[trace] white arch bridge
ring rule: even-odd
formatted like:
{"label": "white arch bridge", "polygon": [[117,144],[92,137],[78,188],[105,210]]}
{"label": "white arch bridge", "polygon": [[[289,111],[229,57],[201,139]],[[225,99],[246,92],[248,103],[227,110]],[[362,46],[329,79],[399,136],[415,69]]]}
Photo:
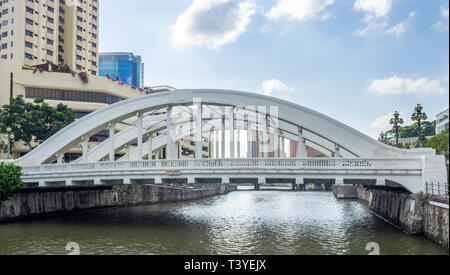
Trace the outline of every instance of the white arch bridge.
{"label": "white arch bridge", "polygon": [[[15,162],[23,167],[23,180],[27,183],[38,183],[40,187],[55,184],[75,185],[90,184],[98,185],[116,183],[150,183],[159,184],[169,181],[182,181],[189,184],[214,180],[228,183],[248,180],[263,183],[277,180],[303,184],[305,179],[335,179],[337,184],[347,182],[403,187],[413,193],[424,192],[426,182],[446,182],[445,162],[443,156],[436,156],[434,150],[428,149],[401,150],[381,143],[329,117],[296,104],[257,94],[222,90],[179,90],[156,93],[123,101],[97,111],[73,123],[50,138],[33,151]],[[81,157],[71,163],[64,163],[64,154],[80,144],[83,152]],[[93,146],[91,137],[104,130],[109,132],[109,138]],[[307,148],[312,148],[324,154],[326,158],[308,158]]]}

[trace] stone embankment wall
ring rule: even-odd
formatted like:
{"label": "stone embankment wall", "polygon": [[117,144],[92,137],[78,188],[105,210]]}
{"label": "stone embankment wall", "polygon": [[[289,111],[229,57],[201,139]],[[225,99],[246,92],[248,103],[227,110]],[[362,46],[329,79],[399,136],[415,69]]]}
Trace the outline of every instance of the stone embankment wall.
{"label": "stone embankment wall", "polygon": [[369,189],[358,186],[358,198],[367,203],[372,211],[396,225],[411,234],[418,235],[422,234],[445,247],[449,248],[449,216],[448,201],[438,201],[434,198],[431,198],[421,194],[409,194],[402,192],[386,190]]}
{"label": "stone embankment wall", "polygon": [[119,207],[133,206],[159,203],[164,202],[174,202],[192,200],[219,195],[225,194],[235,190],[236,186],[228,185],[221,185],[210,188],[200,189],[192,189],[176,188],[152,185],[119,185],[107,187],[85,188],[36,189],[22,190],[17,192],[4,202],[0,203],[0,222],[10,222],[23,219],[88,210]]}

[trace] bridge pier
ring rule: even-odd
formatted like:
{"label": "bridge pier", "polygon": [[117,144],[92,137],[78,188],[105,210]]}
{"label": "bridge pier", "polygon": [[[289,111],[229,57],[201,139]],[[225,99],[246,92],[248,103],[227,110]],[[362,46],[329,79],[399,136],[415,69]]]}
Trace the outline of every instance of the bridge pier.
{"label": "bridge pier", "polygon": [[376,181],[376,185],[379,186],[385,186],[386,184],[386,180],[384,179],[377,178]]}
{"label": "bridge pier", "polygon": [[155,184],[158,185],[162,185],[162,181],[163,182],[161,177],[156,177],[155,180]]}
{"label": "bridge pier", "polygon": [[74,180],[66,180],[65,182],[65,186],[74,186],[75,185],[73,181]]}
{"label": "bridge pier", "polygon": [[124,178],[123,180],[123,184],[128,185],[132,184],[131,183],[131,179],[129,178]]}
{"label": "bridge pier", "polygon": [[46,182],[42,180],[40,180],[38,186],[41,187],[46,187]]}
{"label": "bridge pier", "polygon": [[296,187],[298,191],[303,190],[305,190],[304,179],[305,178],[298,178],[294,181],[296,182]]}

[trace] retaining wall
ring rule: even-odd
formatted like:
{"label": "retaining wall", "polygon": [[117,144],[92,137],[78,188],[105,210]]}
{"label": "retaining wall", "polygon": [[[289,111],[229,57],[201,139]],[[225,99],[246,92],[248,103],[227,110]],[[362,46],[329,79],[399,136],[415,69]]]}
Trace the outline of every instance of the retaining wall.
{"label": "retaining wall", "polygon": [[221,185],[209,188],[199,190],[168,187],[153,185],[117,185],[117,186],[89,188],[56,188],[20,190],[4,202],[0,203],[0,222],[10,222],[29,218],[88,210],[107,208],[133,206],[151,204],[165,202],[174,202],[198,199],[218,195],[222,195],[235,190],[235,186],[229,185]]}
{"label": "retaining wall", "polygon": [[423,235],[447,248],[449,247],[449,216],[448,201],[438,201],[434,198],[428,197],[422,194],[410,194],[402,192],[385,190],[369,189],[358,186],[358,198],[367,203],[372,211],[393,223],[410,234],[417,235]]}

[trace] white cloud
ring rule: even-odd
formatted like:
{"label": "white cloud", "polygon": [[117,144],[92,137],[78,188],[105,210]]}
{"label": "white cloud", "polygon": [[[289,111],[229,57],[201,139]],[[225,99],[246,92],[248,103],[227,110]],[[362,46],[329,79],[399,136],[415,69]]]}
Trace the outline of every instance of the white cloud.
{"label": "white cloud", "polygon": [[402,78],[395,75],[391,77],[384,79],[376,79],[371,82],[368,88],[368,91],[377,95],[381,96],[385,95],[408,94],[415,94],[420,96],[439,95],[444,95],[449,91],[445,87],[441,85],[441,81],[439,78],[435,80],[431,80],[427,77],[423,77],[415,80],[408,78]]}
{"label": "white cloud", "polygon": [[289,86],[281,81],[276,79],[270,79],[272,80],[267,80],[262,83],[261,93],[268,96],[275,92],[293,92],[294,90],[294,88]]}
{"label": "white cloud", "polygon": [[444,6],[442,6],[441,9],[441,17],[439,21],[433,25],[433,29],[440,32],[449,31],[449,8]]}
{"label": "white cloud", "polygon": [[408,19],[393,26],[389,26],[388,20],[391,13],[392,7],[392,0],[357,0],[354,4],[354,9],[359,12],[362,12],[365,16],[363,20],[366,24],[364,28],[356,30],[354,34],[358,36],[368,36],[376,34],[399,35],[405,33],[410,24],[410,20],[415,17],[416,13],[415,11],[409,12]]}
{"label": "white cloud", "polygon": [[272,8],[267,14],[268,18],[275,19],[286,16],[291,19],[295,20],[300,21],[311,19],[315,17],[324,11],[326,7],[334,4],[334,0],[278,0],[277,5]]}
{"label": "white cloud", "polygon": [[265,34],[270,32],[273,31],[273,28],[267,25],[263,25],[260,30],[261,35],[262,34]]}
{"label": "white cloud", "polygon": [[[390,123],[391,118],[395,117],[394,116],[394,112],[388,114],[380,116],[371,123],[371,128],[378,130],[379,132],[384,131],[391,130],[392,126]],[[399,112],[400,114],[400,118],[403,118],[405,126],[413,124],[413,122],[410,117],[412,116],[407,112],[413,113],[412,112],[412,110],[408,110],[406,109]]]}
{"label": "white cloud", "polygon": [[387,35],[388,34],[392,34],[399,35],[403,34],[406,30],[408,23],[406,22],[401,22],[403,23],[398,23],[398,24],[386,30]]}
{"label": "white cloud", "polygon": [[392,0],[357,0],[354,4],[354,9],[358,11],[364,12],[366,17],[365,17],[364,21],[368,22],[376,18],[380,18],[385,17],[390,14],[392,7]]}
{"label": "white cloud", "polygon": [[388,23],[385,21],[380,22],[372,21],[370,22],[368,22],[367,26],[361,30],[356,30],[354,34],[358,36],[368,36],[374,33],[382,32],[384,30],[388,27]]}
{"label": "white cloud", "polygon": [[194,0],[194,2],[188,7],[186,11],[179,16],[176,23],[170,29],[173,43],[177,45],[194,45],[202,47],[204,46],[208,48],[219,49],[224,45],[230,43],[235,42],[240,35],[245,32],[248,26],[251,22],[251,17],[256,11],[252,1],[222,0]]}

